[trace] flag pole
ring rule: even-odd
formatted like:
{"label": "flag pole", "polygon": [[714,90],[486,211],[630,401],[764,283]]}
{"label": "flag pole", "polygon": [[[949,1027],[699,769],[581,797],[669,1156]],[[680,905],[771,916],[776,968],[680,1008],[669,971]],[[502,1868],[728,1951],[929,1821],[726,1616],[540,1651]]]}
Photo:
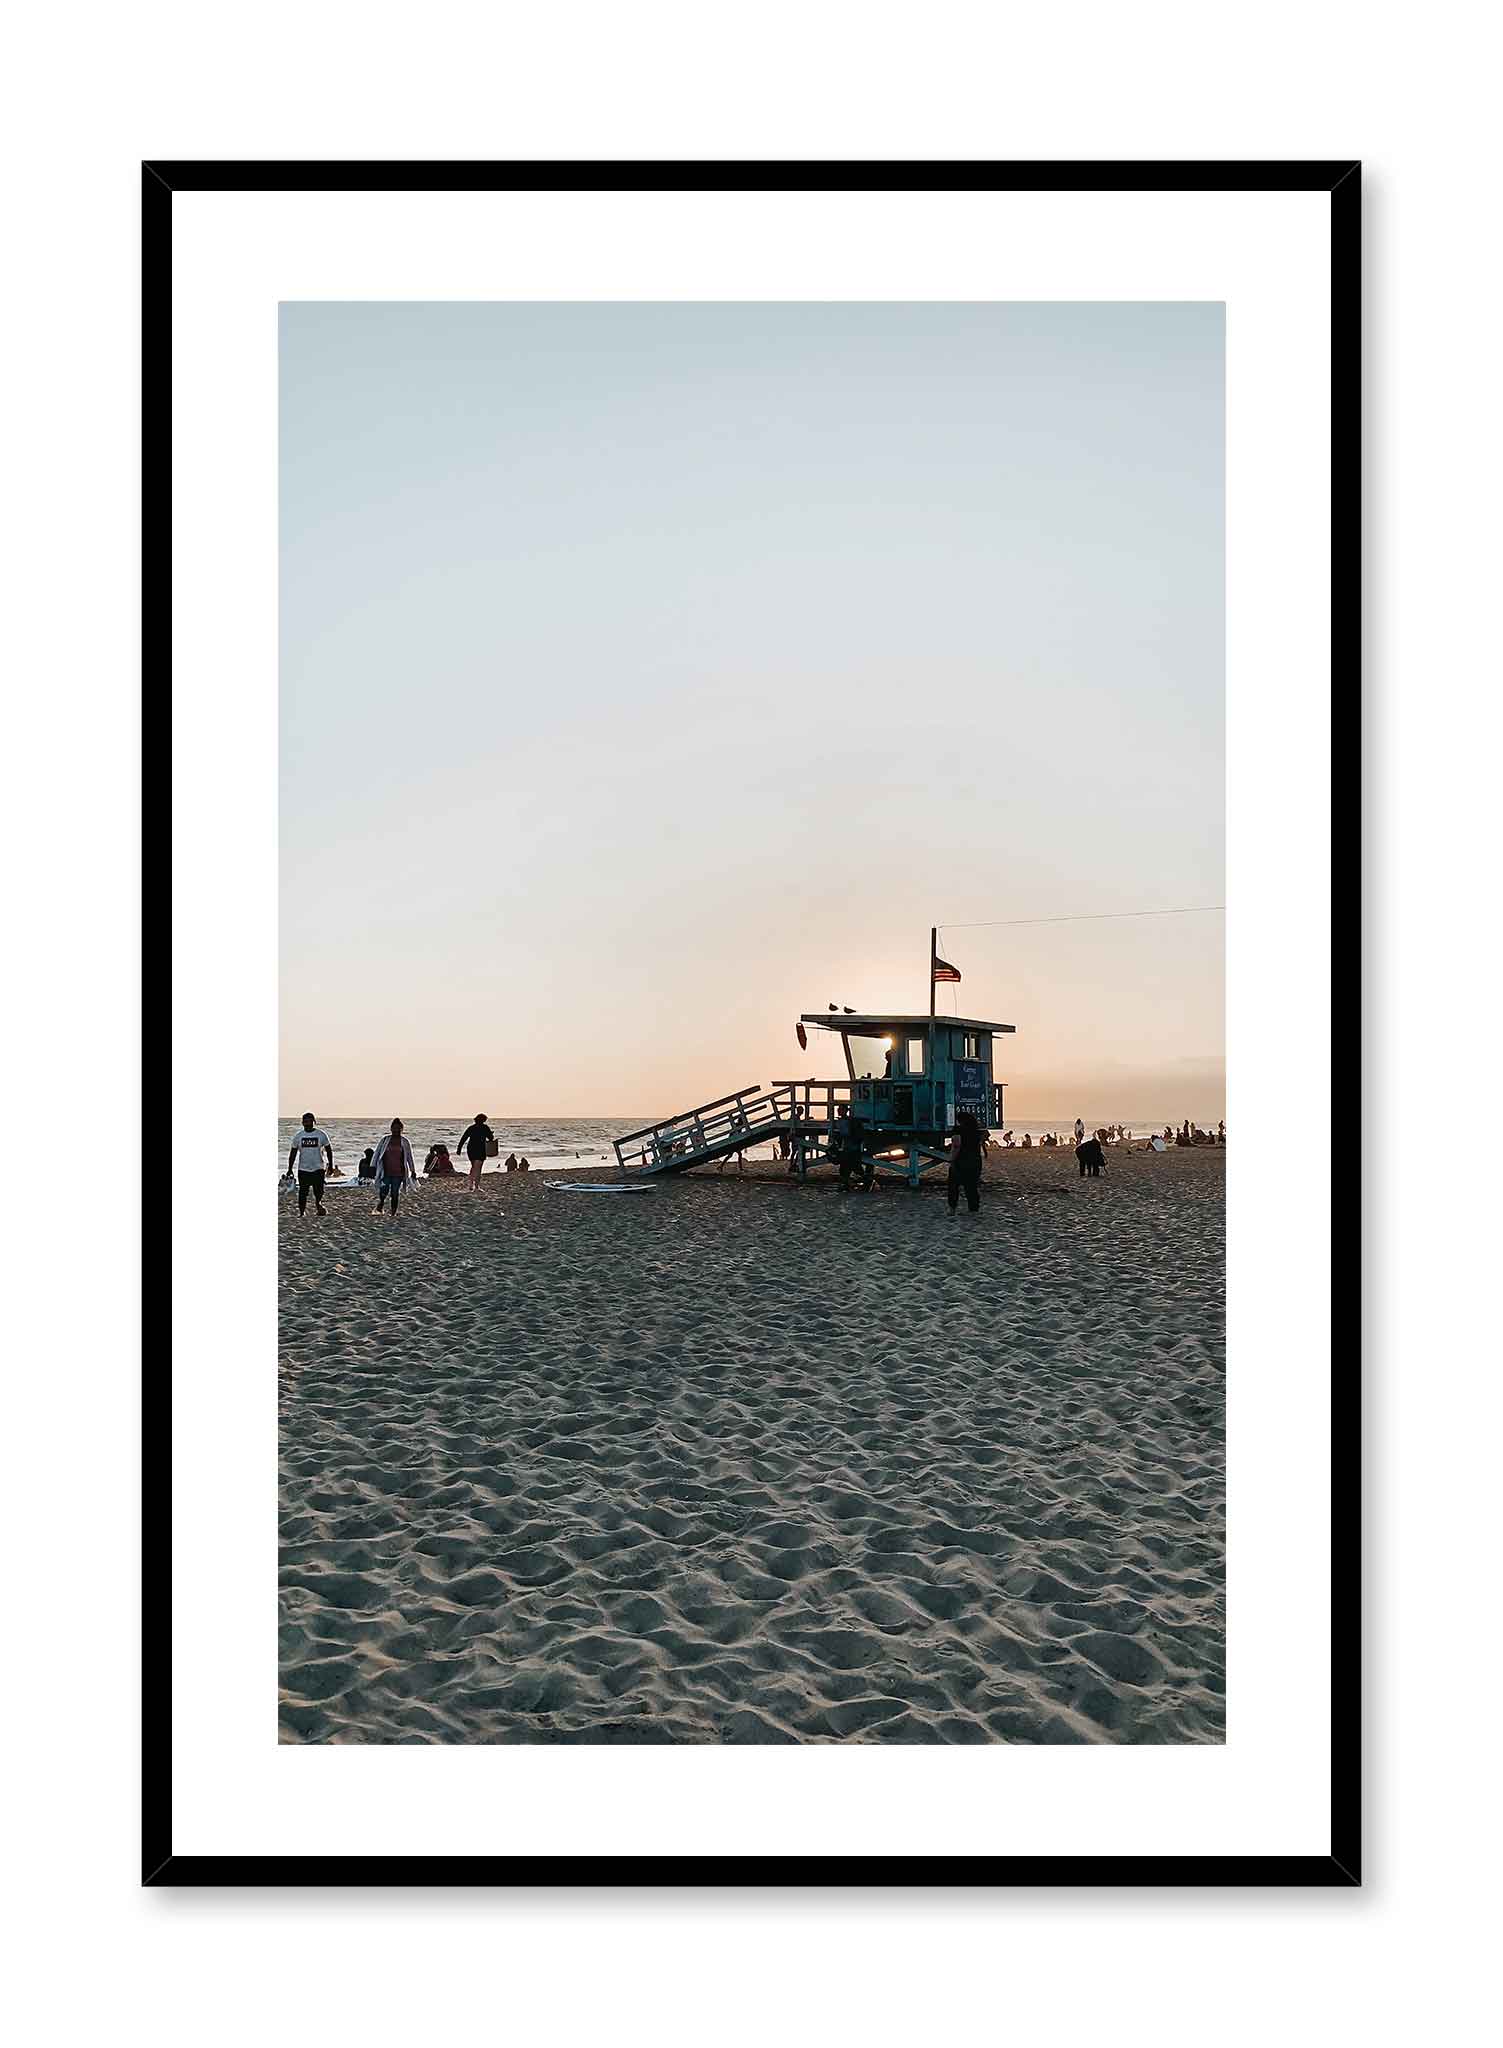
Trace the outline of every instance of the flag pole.
{"label": "flag pole", "polygon": [[930,971],[929,976],[929,1013],[931,1020],[935,1017],[935,962],[937,958],[937,927],[931,927]]}

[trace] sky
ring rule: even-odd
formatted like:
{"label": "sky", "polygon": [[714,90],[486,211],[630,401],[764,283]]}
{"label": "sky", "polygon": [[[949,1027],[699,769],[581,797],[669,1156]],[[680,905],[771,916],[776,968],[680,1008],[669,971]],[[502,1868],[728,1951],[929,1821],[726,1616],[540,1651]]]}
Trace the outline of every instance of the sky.
{"label": "sky", "polygon": [[794,1020],[829,1003],[925,1012],[930,925],[964,981],[939,990],[940,1010],[1016,1024],[996,1053],[1010,1118],[1213,1119],[1223,1113],[1223,915],[1106,919],[1099,914],[1224,903],[1223,313],[1220,304],[287,303],[280,318],[280,1105],[284,1114],[663,1116],[752,1083],[844,1072],[836,1040],[797,1049]]}

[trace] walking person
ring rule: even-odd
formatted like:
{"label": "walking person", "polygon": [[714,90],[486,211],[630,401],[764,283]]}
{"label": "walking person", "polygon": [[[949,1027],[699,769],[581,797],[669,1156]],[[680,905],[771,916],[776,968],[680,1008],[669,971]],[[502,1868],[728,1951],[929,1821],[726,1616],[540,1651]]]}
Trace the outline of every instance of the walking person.
{"label": "walking person", "polygon": [[416,1183],[417,1176],[409,1141],[405,1138],[402,1119],[392,1120],[389,1136],[383,1141],[378,1141],[378,1199],[375,1213],[382,1213],[389,1196],[393,1220],[397,1215],[399,1197],[404,1187]]}
{"label": "walking person", "polygon": [[859,1171],[863,1190],[870,1191],[875,1179],[875,1166],[865,1153],[864,1122],[860,1117],[849,1114],[836,1124],[831,1138],[839,1168],[838,1177],[839,1190],[843,1193],[851,1192],[852,1176]]}
{"label": "walking person", "polygon": [[1075,1140],[1077,1147],[1084,1141],[1086,1133],[1083,1119],[1077,1117],[1074,1127]]}
{"label": "walking person", "polygon": [[325,1179],[325,1159],[330,1170],[335,1164],[328,1134],[318,1127],[312,1112],[305,1112],[301,1120],[302,1127],[289,1150],[288,1176],[296,1172],[298,1191],[298,1208],[300,1216],[305,1216],[309,1192],[314,1195],[316,1216],[323,1217],[326,1213],[323,1203]]}
{"label": "walking person", "polygon": [[469,1184],[473,1192],[478,1186],[486,1157],[499,1150],[498,1142],[490,1128],[485,1113],[477,1113],[472,1123],[457,1141],[456,1150],[464,1152],[469,1160]]}
{"label": "walking person", "polygon": [[983,1159],[980,1127],[973,1113],[959,1110],[951,1143],[947,1187],[948,1206],[951,1216],[957,1212],[960,1193],[964,1190],[969,1213],[978,1213],[980,1205],[980,1181]]}

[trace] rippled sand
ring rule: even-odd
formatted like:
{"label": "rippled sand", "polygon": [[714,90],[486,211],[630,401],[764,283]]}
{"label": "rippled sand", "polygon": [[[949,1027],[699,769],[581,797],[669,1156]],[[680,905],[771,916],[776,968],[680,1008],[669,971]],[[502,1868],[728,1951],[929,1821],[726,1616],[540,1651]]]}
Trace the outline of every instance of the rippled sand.
{"label": "rippled sand", "polygon": [[362,1193],[340,1190],[320,1224],[281,1201],[281,1739],[290,1742],[1218,1742],[1224,1740],[1223,1152],[1111,1155],[1107,1178],[1081,1182],[1071,1156],[1036,1152],[993,1160],[980,1216],[950,1217],[940,1188],[839,1197],[832,1184],[700,1173],[629,1197],[550,1192],[539,1175],[421,1188],[392,1226]]}

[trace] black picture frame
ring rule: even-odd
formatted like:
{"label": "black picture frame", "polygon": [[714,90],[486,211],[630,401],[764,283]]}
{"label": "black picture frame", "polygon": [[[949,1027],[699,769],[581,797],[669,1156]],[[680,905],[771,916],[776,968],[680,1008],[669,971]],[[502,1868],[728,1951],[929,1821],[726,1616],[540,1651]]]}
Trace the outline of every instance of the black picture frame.
{"label": "black picture frame", "polygon": [[[1113,192],[1324,192],[1330,195],[1331,722],[1342,743],[1333,753],[1331,873],[1333,900],[1360,901],[1360,816],[1350,764],[1361,752],[1361,170],[1360,161],[1130,162],[234,162],[151,160],[142,162],[143,677],[143,761],[158,761],[170,746],[172,561],[172,201],[176,192],[335,191],[427,193],[594,189],[627,181],[637,190],[905,190]],[[1362,1880],[1361,1616],[1357,1598],[1332,1604],[1329,1854],[1258,1856],[607,1857],[175,1855],[172,1848],[171,1696],[155,1676],[172,1668],[170,1601],[143,1601],[142,1885],[147,1886],[443,1886],[574,1887],[609,1885],[765,1887],[1358,1886]],[[1334,1584],[1361,1586],[1361,1255],[1354,1211],[1332,1205],[1332,1438],[1330,1539]],[[170,1558],[172,1416],[168,1373],[143,1375],[143,1555]],[[1341,1046],[1341,1092],[1352,1092],[1351,1045],[1359,1044],[1360,932],[1354,916],[1337,925],[1331,964],[1332,1047]],[[171,1077],[171,980],[160,971],[169,936],[158,918],[143,999],[147,1100]],[[172,859],[170,807],[143,801],[142,874],[147,901],[169,898]],[[152,1356],[172,1306],[169,1232],[145,1240],[142,1308]]]}

